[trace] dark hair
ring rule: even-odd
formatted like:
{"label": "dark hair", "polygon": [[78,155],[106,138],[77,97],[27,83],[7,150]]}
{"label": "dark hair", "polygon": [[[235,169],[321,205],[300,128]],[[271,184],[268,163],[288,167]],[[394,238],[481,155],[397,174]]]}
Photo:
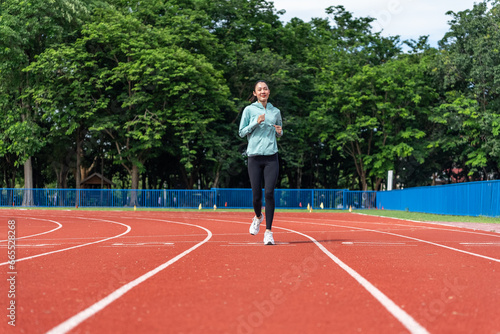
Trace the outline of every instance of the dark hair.
{"label": "dark hair", "polygon": [[265,83],[269,88],[269,86],[265,80],[259,80],[257,81],[256,81],[253,87],[253,90],[252,92],[248,98],[248,99],[251,103],[255,102],[256,98],[257,99],[255,95],[253,95],[253,91],[254,91],[255,91],[255,87],[256,87],[258,83]]}

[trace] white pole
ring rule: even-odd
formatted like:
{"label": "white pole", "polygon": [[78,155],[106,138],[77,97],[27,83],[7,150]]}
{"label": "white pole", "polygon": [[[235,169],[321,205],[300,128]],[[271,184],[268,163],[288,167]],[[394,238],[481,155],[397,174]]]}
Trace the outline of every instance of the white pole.
{"label": "white pole", "polygon": [[393,170],[389,170],[388,173],[387,190],[390,191],[392,190],[393,184]]}

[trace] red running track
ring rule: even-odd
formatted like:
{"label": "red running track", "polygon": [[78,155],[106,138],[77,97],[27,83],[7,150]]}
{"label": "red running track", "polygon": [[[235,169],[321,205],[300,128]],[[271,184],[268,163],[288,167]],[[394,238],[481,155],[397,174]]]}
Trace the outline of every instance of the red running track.
{"label": "red running track", "polygon": [[[252,212],[143,212],[12,210],[0,210],[0,266],[3,276],[0,292],[0,309],[4,310],[0,333],[341,333],[500,333],[500,234],[459,228],[346,213],[276,213],[274,227],[275,246],[263,246],[263,231],[255,237],[248,233]],[[16,220],[16,243],[15,286],[10,285],[7,258],[8,220]],[[15,327],[9,324],[9,304],[15,300]],[[8,298],[8,292],[13,288],[16,298]]]}

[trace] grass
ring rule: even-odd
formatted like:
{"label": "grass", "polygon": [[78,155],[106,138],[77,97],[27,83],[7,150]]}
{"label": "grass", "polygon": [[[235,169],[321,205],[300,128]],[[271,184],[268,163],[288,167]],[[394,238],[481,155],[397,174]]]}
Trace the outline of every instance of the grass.
{"label": "grass", "polygon": [[357,212],[370,215],[403,219],[408,220],[425,221],[448,222],[454,222],[477,223],[491,223],[500,224],[500,218],[484,217],[460,216],[446,215],[432,214],[413,212],[400,211],[386,210],[357,210]]}

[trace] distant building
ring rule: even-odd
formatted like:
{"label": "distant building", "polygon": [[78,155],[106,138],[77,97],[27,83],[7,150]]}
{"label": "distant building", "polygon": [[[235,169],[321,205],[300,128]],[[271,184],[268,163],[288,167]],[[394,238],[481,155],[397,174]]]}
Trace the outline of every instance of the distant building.
{"label": "distant building", "polygon": [[105,177],[98,173],[93,173],[93,174],[89,176],[80,183],[80,188],[83,189],[111,189],[112,186],[116,185],[111,181]]}

